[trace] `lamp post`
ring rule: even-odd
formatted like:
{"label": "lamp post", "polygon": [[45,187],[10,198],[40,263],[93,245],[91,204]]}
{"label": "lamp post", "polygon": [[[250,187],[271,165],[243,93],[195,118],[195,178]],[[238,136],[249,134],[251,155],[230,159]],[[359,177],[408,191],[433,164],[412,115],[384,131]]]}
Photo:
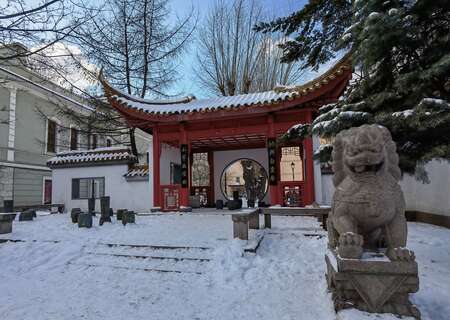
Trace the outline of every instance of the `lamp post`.
{"label": "lamp post", "polygon": [[295,170],[294,172],[295,168],[295,163],[293,162],[291,162],[292,176],[292,180],[295,181]]}

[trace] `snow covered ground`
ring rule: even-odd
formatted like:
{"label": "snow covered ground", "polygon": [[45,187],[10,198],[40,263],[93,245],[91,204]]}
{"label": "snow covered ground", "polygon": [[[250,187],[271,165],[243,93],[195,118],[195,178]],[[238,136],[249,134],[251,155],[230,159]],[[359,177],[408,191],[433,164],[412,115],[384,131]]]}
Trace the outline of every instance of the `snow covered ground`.
{"label": "snow covered ground", "polygon": [[[336,319],[324,278],[325,264],[326,235],[314,218],[298,217],[273,217],[273,228],[267,232],[256,255],[242,253],[243,241],[232,240],[231,216],[200,214],[138,216],[136,225],[123,226],[119,223],[106,224],[101,228],[95,220],[93,229],[79,229],[69,221],[69,214],[40,216],[32,222],[14,222],[13,234],[0,235],[0,239],[14,239],[23,241],[0,243],[0,318],[9,320],[128,319],[213,319],[328,320]],[[420,291],[411,298],[419,307],[424,319],[447,320],[450,310],[450,230],[423,224],[409,223],[410,238],[409,247],[415,250],[420,270]],[[390,315],[374,316],[351,310],[340,314],[340,319],[392,319]]]}

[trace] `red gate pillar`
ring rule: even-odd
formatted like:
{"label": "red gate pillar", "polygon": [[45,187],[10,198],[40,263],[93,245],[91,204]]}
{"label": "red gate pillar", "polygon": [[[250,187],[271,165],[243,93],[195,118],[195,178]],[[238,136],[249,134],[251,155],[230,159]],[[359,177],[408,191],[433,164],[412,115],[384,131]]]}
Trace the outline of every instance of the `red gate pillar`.
{"label": "red gate pillar", "polygon": [[156,207],[161,206],[160,195],[160,160],[161,150],[157,127],[155,126],[153,129],[153,141],[152,139],[153,147],[153,169],[152,167],[153,174],[153,196],[154,202],[153,206]]}
{"label": "red gate pillar", "polygon": [[[278,155],[275,155],[275,159],[276,163],[275,165],[276,171],[275,173],[277,182],[275,183],[270,182],[270,177],[271,173],[269,172],[269,185],[270,204],[273,205],[281,204],[280,198],[279,185],[279,176],[278,172],[279,168],[279,164]],[[273,115],[269,115],[268,118],[268,133],[267,138],[270,139],[274,139],[276,142],[276,136],[274,123],[274,119]],[[271,166],[270,161],[270,153],[269,156],[269,171]],[[277,153],[277,147],[275,149]],[[269,146],[266,147],[269,149]]]}
{"label": "red gate pillar", "polygon": [[[187,177],[188,181],[187,185],[181,185],[180,194],[180,206],[188,207],[189,205],[189,191],[190,172],[189,168],[190,166],[189,162],[190,152],[191,150],[189,142],[188,143],[187,133],[183,124],[181,125],[180,144],[181,145],[187,145],[188,148],[187,153],[187,167],[188,165],[187,173]],[[183,167],[183,159],[181,163]],[[182,168],[182,173],[184,170],[182,166]],[[180,153],[181,151],[181,146],[180,148]],[[183,176],[182,179],[184,178]]]}
{"label": "red gate pillar", "polygon": [[[313,148],[313,144],[312,137],[308,137],[304,139],[303,144],[305,152],[305,171],[306,175],[305,184],[305,198],[304,205],[309,205],[313,203],[315,199],[314,182],[314,171]],[[312,115],[311,111],[307,113],[307,120],[306,118],[307,123],[312,123]]]}

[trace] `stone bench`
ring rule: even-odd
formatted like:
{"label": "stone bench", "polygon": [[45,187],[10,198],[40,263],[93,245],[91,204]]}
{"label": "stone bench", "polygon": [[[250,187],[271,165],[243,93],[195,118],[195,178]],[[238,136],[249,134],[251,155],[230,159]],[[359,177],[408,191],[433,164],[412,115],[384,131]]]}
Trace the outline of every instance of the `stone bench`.
{"label": "stone bench", "polygon": [[12,225],[13,221],[15,218],[16,214],[12,213],[0,213],[0,234],[4,234],[11,233],[12,231]]}
{"label": "stone bench", "polygon": [[248,240],[248,229],[259,229],[259,209],[257,209],[247,212],[242,212],[236,213],[231,215],[233,223],[233,238],[238,238],[242,240]]}
{"label": "stone bench", "polygon": [[325,208],[292,207],[271,207],[269,208],[260,208],[261,212],[264,216],[264,224],[265,228],[271,228],[271,216],[309,216],[316,217],[321,224],[322,228],[327,231],[327,219],[331,209],[327,207]]}

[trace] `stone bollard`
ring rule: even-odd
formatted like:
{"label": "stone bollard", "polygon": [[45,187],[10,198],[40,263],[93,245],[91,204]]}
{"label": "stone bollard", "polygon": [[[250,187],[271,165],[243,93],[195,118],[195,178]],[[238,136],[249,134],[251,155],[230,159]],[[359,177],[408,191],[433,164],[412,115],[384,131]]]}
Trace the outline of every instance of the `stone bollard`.
{"label": "stone bollard", "polygon": [[257,211],[254,213],[249,214],[249,229],[259,229],[259,212]]}
{"label": "stone bollard", "polygon": [[127,209],[118,209],[116,213],[117,220],[122,220],[123,214],[123,213],[127,211]]}
{"label": "stone bollard", "polygon": [[94,198],[89,198],[88,201],[88,213],[89,213],[94,216],[95,216],[95,203],[96,199]]}
{"label": "stone bollard", "polygon": [[78,227],[81,228],[91,228],[93,223],[93,221],[92,214],[88,212],[89,213],[82,213],[80,212],[78,216]]}
{"label": "stone bollard", "polygon": [[19,216],[19,221],[33,221],[33,219],[35,215],[35,211],[33,210],[26,210],[22,212],[21,212]]}
{"label": "stone bollard", "polygon": [[267,228],[271,228],[271,214],[267,213],[264,213],[264,227]]}
{"label": "stone bollard", "polygon": [[128,223],[135,223],[135,215],[134,211],[130,211],[126,210],[122,215],[122,222],[124,226]]}
{"label": "stone bollard", "polygon": [[71,213],[71,217],[72,223],[77,223],[78,221],[78,217],[81,212],[81,209],[79,208],[72,208]]}
{"label": "stone bollard", "polygon": [[106,196],[100,198],[101,212],[100,222],[99,220],[100,227],[103,223],[107,222],[111,222],[110,213],[109,211],[110,207],[110,197]]}
{"label": "stone bollard", "polygon": [[224,206],[224,204],[223,200],[216,200],[216,209],[218,210],[222,210]]}
{"label": "stone bollard", "polygon": [[248,224],[249,218],[248,214],[232,214],[233,228],[233,236],[234,238],[238,238],[242,240],[248,240]]}
{"label": "stone bollard", "polygon": [[4,202],[4,212],[6,213],[10,213],[14,212],[14,201],[12,200],[6,200],[2,201]]}
{"label": "stone bollard", "polygon": [[4,234],[11,233],[12,231],[12,227],[13,221],[15,217],[15,214],[11,214],[3,213],[1,214],[0,215],[0,234]]}

